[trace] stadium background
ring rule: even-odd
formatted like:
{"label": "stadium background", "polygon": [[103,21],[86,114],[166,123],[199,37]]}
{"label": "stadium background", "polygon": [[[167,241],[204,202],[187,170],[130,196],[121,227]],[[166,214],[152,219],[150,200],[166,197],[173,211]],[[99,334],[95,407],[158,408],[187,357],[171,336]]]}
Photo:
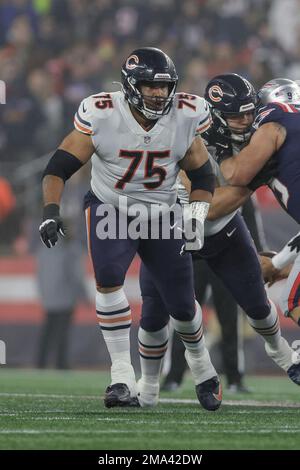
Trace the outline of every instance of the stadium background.
{"label": "stadium background", "polygon": [[[111,82],[120,80],[120,67],[125,57],[132,49],[145,45],[160,47],[174,59],[180,79],[179,90],[202,95],[208,80],[217,73],[234,72],[244,75],[258,88],[269,79],[282,76],[294,79],[300,78],[300,0],[294,0],[152,0],[147,3],[140,0],[3,0],[0,4],[0,77],[7,85],[7,103],[0,106],[0,337],[7,344],[7,365],[12,366],[32,366],[36,359],[37,340],[43,317],[43,312],[38,296],[36,277],[36,254],[40,247],[37,232],[41,214],[41,199],[40,176],[51,153],[64,135],[72,129],[73,114],[82,98],[92,93],[119,89]],[[108,365],[108,357],[99,336],[93,306],[82,303],[76,310],[71,335],[71,367],[104,367]],[[85,251],[84,219],[81,210],[81,199],[89,184],[87,168],[76,175],[69,184],[63,209],[65,216],[82,246],[82,254],[85,258],[86,284],[92,302],[94,289],[91,267]],[[264,188],[257,192],[268,244],[271,249],[278,249],[299,229],[281,210],[268,190]],[[246,331],[246,360],[248,372],[277,371],[265,356],[261,341]],[[126,285],[126,291],[134,313],[133,339],[135,337],[139,314],[138,259],[130,269]],[[283,320],[286,338],[297,339],[297,331],[289,321]],[[210,327],[212,315],[211,308],[205,308],[205,321]],[[270,294],[277,299],[280,285],[276,285]],[[135,341],[132,349],[136,353]]]}

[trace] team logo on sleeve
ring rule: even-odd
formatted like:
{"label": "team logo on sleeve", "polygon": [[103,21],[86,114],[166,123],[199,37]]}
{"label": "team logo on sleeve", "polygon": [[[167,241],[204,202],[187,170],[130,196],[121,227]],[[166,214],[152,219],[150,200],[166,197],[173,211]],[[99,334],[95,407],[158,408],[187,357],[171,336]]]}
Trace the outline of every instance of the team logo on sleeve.
{"label": "team logo on sleeve", "polygon": [[277,109],[275,108],[270,108],[268,109],[262,108],[261,112],[258,114],[253,124],[252,125],[254,129],[258,129],[258,128],[262,123],[262,121],[273,111]]}
{"label": "team logo on sleeve", "polygon": [[208,92],[208,94],[210,98],[213,102],[217,102],[221,101],[223,96],[223,92],[221,88],[217,85],[212,85],[214,86],[211,86]]}
{"label": "team logo on sleeve", "polygon": [[134,55],[129,56],[127,60],[126,61],[126,67],[127,69],[131,70],[137,67],[139,62],[139,60],[138,56],[133,54]]}

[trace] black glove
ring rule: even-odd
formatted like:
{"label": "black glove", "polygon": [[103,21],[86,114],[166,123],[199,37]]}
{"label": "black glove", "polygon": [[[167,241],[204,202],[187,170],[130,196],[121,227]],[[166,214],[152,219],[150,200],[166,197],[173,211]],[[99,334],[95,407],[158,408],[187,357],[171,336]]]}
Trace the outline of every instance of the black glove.
{"label": "black glove", "polygon": [[39,228],[40,236],[41,240],[45,245],[46,247],[50,248],[56,245],[58,238],[58,232],[63,236],[65,236],[65,231],[62,220],[59,214],[59,206],[56,204],[49,204],[44,207],[43,214],[43,221]]}
{"label": "black glove", "polygon": [[254,191],[261,186],[266,185],[275,177],[278,175],[278,162],[274,159],[271,158],[263,167],[259,172],[251,181],[247,186],[250,190]]}
{"label": "black glove", "polygon": [[232,144],[228,141],[225,142],[225,140],[222,142],[220,139],[219,141],[215,143],[216,152],[214,158],[216,162],[220,165],[224,160],[229,158],[232,157],[233,153]]}
{"label": "black glove", "polygon": [[296,236],[288,243],[289,248],[290,247],[291,247],[291,251],[296,250],[296,253],[299,253],[300,249],[300,234]]}
{"label": "black glove", "polygon": [[218,117],[214,115],[213,118],[213,123],[211,127],[205,132],[201,136],[204,140],[206,145],[210,146],[215,147],[216,151],[213,156],[216,162],[219,164],[225,159],[230,157],[233,155],[233,151],[231,141],[231,132],[223,126],[224,125]]}

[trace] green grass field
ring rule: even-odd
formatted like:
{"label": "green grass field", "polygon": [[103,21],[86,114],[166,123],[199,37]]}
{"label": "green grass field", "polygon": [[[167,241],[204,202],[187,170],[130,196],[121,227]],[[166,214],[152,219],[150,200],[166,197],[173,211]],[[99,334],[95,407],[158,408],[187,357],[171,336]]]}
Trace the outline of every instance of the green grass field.
{"label": "green grass field", "polygon": [[293,384],[286,377],[252,377],[247,380],[253,391],[252,395],[229,395],[224,393],[224,404],[218,412],[205,412],[195,400],[194,386],[191,379],[187,379],[181,390],[174,393],[161,393],[161,403],[154,409],[107,409],[103,407],[102,396],[109,379],[108,373],[102,372],[65,372],[20,370],[0,368],[0,449],[113,449],[148,450],[265,449],[300,449],[300,388]]}

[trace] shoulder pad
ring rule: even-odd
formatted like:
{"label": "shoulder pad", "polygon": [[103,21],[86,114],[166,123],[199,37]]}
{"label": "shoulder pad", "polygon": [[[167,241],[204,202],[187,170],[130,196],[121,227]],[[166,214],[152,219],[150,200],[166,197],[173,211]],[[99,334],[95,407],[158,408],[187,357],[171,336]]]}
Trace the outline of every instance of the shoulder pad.
{"label": "shoulder pad", "polygon": [[74,118],[74,125],[77,130],[81,132],[92,136],[95,132],[93,130],[93,124],[94,120],[98,119],[102,119],[106,118],[111,115],[115,107],[116,102],[120,96],[120,92],[114,92],[110,93],[102,92],[97,94],[91,95],[83,100],[80,104],[77,112]]}
{"label": "shoulder pad", "polygon": [[[197,120],[197,129],[199,129],[198,133],[201,133],[208,129],[211,121],[209,106],[205,99],[196,95],[184,93],[176,93],[174,103],[175,108],[187,118],[191,118]],[[206,124],[209,122],[209,125]]]}
{"label": "shoulder pad", "polygon": [[178,93],[176,96],[175,107],[183,113],[184,117],[191,118],[195,121],[195,135],[200,135],[204,132],[208,130],[211,125],[212,121],[209,105],[205,99],[197,95],[182,93]]}
{"label": "shoulder pad", "polygon": [[105,92],[100,93],[89,96],[91,109],[92,114],[95,118],[100,119],[106,118],[111,115],[114,109],[121,92],[113,92],[109,93]]}
{"label": "shoulder pad", "polygon": [[261,125],[266,123],[269,122],[277,122],[281,119],[285,112],[283,104],[275,103],[269,103],[269,104],[259,109],[258,113],[253,124],[254,131],[255,130],[257,130]]}
{"label": "shoulder pad", "polygon": [[208,131],[211,126],[213,122],[208,102],[203,98],[199,97],[197,97],[199,101],[199,119],[197,125],[196,131],[196,135],[200,135]]}

